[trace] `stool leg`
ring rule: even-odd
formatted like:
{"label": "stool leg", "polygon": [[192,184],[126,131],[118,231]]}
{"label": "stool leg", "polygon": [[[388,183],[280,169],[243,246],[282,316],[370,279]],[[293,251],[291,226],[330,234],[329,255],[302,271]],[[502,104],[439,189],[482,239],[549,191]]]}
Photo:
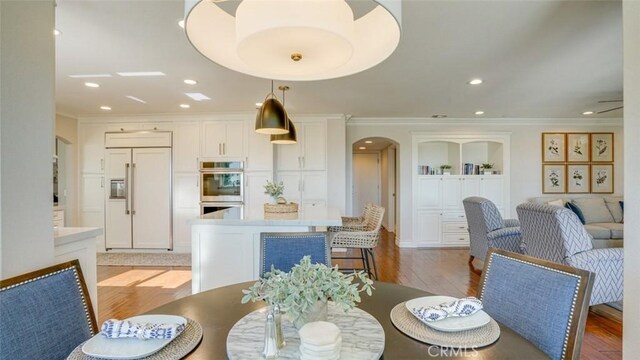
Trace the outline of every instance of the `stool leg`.
{"label": "stool leg", "polygon": [[366,249],[370,252],[372,261],[373,263],[375,279],[378,280],[379,280],[378,276],[376,263],[375,261],[375,257],[373,249]]}
{"label": "stool leg", "polygon": [[369,264],[366,250],[364,248],[360,248],[362,258],[363,270],[364,270],[368,273],[370,272],[369,268]]}

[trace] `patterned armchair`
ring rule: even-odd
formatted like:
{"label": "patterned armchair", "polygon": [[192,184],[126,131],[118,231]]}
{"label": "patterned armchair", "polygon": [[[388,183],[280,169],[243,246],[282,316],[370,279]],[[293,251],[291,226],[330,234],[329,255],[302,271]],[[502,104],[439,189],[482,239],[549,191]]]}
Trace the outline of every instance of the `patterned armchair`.
{"label": "patterned armchair", "polygon": [[522,253],[520,246],[521,244],[521,238],[520,225],[517,219],[503,219],[495,204],[486,198],[478,197],[468,197],[463,200],[463,203],[468,224],[468,228],[470,236],[470,253],[469,264],[473,267],[472,262],[476,257],[483,261],[488,250],[491,247],[502,249],[513,252]]}
{"label": "patterned armchair", "polygon": [[623,248],[593,249],[592,238],[578,218],[570,209],[545,204],[525,203],[517,206],[517,211],[521,224],[525,254],[550,261],[589,271],[596,274],[590,305],[621,301],[623,293]]}

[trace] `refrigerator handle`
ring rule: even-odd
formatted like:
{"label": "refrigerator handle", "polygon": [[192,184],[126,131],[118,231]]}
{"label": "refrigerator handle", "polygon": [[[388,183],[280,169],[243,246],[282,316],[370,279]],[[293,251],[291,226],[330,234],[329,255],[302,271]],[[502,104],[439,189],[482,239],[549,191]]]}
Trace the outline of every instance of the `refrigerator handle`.
{"label": "refrigerator handle", "polygon": [[125,167],[125,181],[124,185],[125,189],[125,214],[128,215],[130,214],[129,205],[128,192],[129,194],[129,178],[129,172],[130,164],[126,162]]}
{"label": "refrigerator handle", "polygon": [[131,173],[131,214],[134,215],[135,215],[134,197],[135,193],[134,187],[135,183],[135,170],[136,164],[134,163],[132,163],[131,168],[132,166]]}

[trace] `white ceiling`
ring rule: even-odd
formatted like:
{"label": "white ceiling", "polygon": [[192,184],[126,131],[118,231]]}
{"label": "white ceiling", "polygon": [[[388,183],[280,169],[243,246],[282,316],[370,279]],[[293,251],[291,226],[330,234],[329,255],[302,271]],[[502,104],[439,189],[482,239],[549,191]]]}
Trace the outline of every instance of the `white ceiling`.
{"label": "white ceiling", "polygon": [[[383,63],[362,73],[339,79],[308,82],[288,82],[291,88],[286,97],[286,106],[291,114],[350,114],[357,117],[429,117],[437,113],[459,118],[475,117],[474,111],[483,110],[486,118],[577,118],[586,110],[600,111],[618,104],[598,104],[599,100],[621,99],[623,86],[622,7],[620,1],[451,1],[403,0],[402,38],[398,49]],[[191,47],[177,21],[183,17],[183,1],[81,1],[57,0],[56,27],[63,33],[56,37],[56,100],[58,112],[78,116],[171,113],[240,112],[253,111],[256,102],[262,101],[270,89],[269,81],[230,71],[208,60]],[[125,71],[163,71],[166,77],[124,78],[114,73]],[[88,80],[69,78],[74,74],[94,74],[109,73],[114,77]],[[184,92],[201,92],[210,97],[210,101],[194,102]],[[470,86],[465,83],[476,76],[486,81],[481,86]],[[607,117],[622,117],[622,111],[618,110],[596,116]],[[85,81],[98,82],[101,88],[93,89],[83,86]],[[198,85],[188,86],[181,81],[187,78],[198,80]],[[127,94],[148,101],[144,104],[127,99]],[[109,105],[113,111],[106,112],[99,109],[100,105]],[[191,104],[190,110],[178,108],[181,103]]]}

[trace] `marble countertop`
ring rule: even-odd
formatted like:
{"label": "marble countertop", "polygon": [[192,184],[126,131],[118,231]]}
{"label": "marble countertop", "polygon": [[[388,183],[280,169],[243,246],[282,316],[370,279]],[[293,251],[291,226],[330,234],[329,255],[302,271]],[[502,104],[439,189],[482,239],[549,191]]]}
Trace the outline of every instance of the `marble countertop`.
{"label": "marble countertop", "polygon": [[265,219],[263,214],[257,217],[252,217],[246,214],[239,208],[231,208],[203,215],[197,218],[190,220],[190,224],[195,225],[218,225],[235,226],[239,225],[244,226],[338,226],[342,224],[341,215],[339,210],[335,208],[318,207],[306,209],[304,215],[299,214],[297,219]]}
{"label": "marble countertop", "polygon": [[103,233],[102,228],[86,227],[60,227],[54,230],[54,239],[55,245],[60,245],[72,242],[83,240],[89,238],[93,238]]}

